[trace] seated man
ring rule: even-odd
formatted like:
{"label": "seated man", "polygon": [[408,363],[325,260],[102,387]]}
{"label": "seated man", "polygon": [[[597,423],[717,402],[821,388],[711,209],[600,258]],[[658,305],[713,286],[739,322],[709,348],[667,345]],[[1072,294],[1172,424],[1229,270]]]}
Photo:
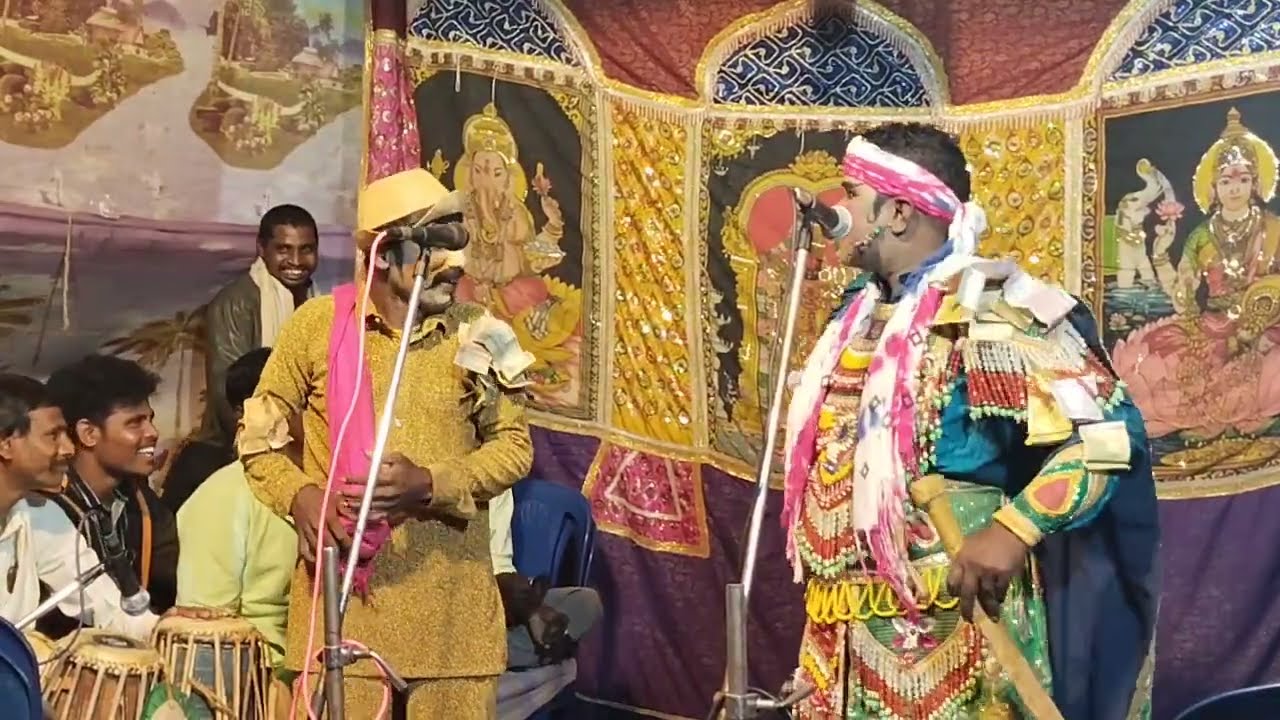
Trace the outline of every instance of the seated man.
{"label": "seated man", "polygon": [[527,578],[517,572],[513,563],[512,521],[515,503],[512,491],[507,490],[489,502],[491,556],[505,611],[508,630],[508,669],[519,670],[558,663],[573,656],[577,642],[598,620],[602,612],[600,598],[594,589],[583,587],[548,587],[547,578]]}
{"label": "seated man", "polygon": [[[248,485],[243,466],[238,460],[219,469],[195,489],[176,517],[182,551],[177,568],[177,602],[181,606],[227,609],[252,623],[268,642],[272,664],[277,666],[283,658],[290,583],[297,560],[297,536],[292,526],[256,499]],[[226,393],[237,417],[242,413],[244,401],[251,395],[271,351],[265,348],[252,351],[232,363],[227,372]]]}
{"label": "seated man", "polygon": [[[8,582],[0,585],[0,616],[15,623],[39,606],[42,585],[58,590],[72,583],[81,571],[90,569],[100,562],[91,547],[80,538],[75,528],[58,507],[34,494],[38,491],[57,492],[62,485],[75,451],[61,411],[51,400],[44,385],[33,379],[15,374],[0,374],[0,517],[4,518],[0,539],[0,567],[8,567]],[[58,605],[62,613],[83,622],[142,639],[148,638],[158,618],[152,612],[130,617],[122,611],[119,590],[109,577],[102,575]]]}
{"label": "seated man", "polygon": [[[175,517],[148,484],[148,476],[155,470],[158,435],[150,402],[158,384],[158,378],[133,361],[113,356],[91,355],[54,372],[47,383],[50,399],[61,409],[77,451],[67,474],[67,482],[62,494],[50,494],[75,526],[89,508],[102,506],[110,513],[117,533],[132,556],[134,569],[143,587],[150,593],[153,612],[164,612],[175,606],[176,574],[179,547]],[[70,629],[47,618],[40,630],[56,638]],[[84,524],[86,536],[101,555],[100,538],[88,537],[88,524]]]}

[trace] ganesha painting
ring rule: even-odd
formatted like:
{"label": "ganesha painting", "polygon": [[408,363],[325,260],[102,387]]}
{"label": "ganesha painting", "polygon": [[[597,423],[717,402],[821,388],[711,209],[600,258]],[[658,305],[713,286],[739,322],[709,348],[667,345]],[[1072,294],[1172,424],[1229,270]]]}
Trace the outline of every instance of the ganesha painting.
{"label": "ganesha painting", "polygon": [[[522,346],[537,358],[529,373],[534,382],[530,392],[541,405],[554,408],[576,404],[579,393],[579,363],[582,341],[582,289],[549,274],[567,255],[559,246],[565,230],[564,216],[540,162],[531,181],[520,161],[516,137],[491,102],[463,124],[463,155],[457,160],[453,175],[453,186],[467,196],[463,219],[471,237],[467,252],[467,272],[459,286],[458,300],[483,304],[498,317],[511,324]],[[526,202],[531,188],[546,220],[539,228]]]}
{"label": "ganesha painting", "polygon": [[1114,340],[1112,359],[1144,415],[1157,457],[1157,475],[1165,480],[1236,476],[1280,463],[1280,219],[1268,206],[1277,189],[1277,158],[1271,146],[1247,127],[1241,112],[1231,106],[1224,127],[1196,164],[1189,191],[1201,215],[1180,234],[1178,226],[1186,210],[1158,161],[1143,157],[1136,170],[1143,187],[1126,194],[1109,212],[1110,241],[1115,243],[1115,277],[1109,280],[1104,302],[1107,332]]}

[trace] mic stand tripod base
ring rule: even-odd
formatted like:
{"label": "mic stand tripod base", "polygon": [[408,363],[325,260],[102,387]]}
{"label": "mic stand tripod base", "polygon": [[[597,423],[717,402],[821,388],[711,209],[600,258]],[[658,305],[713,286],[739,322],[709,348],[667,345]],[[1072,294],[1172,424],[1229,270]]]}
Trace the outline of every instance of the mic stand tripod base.
{"label": "mic stand tripod base", "polygon": [[747,634],[746,599],[743,585],[738,582],[726,585],[726,619],[727,657],[726,690],[720,697],[724,710],[723,717],[727,720],[748,720],[758,717],[761,712],[789,709],[813,692],[813,688],[798,688],[780,700],[761,697],[760,693],[753,692],[748,685]]}
{"label": "mic stand tripod base", "polygon": [[373,660],[381,669],[395,692],[405,692],[408,684],[375,652],[368,650],[355,650],[343,644],[341,636],[342,616],[340,609],[340,585],[339,574],[340,562],[337,547],[330,546],[324,548],[322,555],[324,627],[324,678],[312,696],[311,709],[314,716],[319,719],[327,706],[329,710],[328,720],[343,720],[345,708],[344,675],[345,668],[365,659]]}

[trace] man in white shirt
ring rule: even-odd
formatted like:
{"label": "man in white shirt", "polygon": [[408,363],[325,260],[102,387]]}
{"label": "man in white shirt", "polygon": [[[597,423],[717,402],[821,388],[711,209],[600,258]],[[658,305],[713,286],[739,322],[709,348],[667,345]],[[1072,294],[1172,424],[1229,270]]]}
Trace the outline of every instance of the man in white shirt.
{"label": "man in white shirt", "polygon": [[577,642],[598,620],[603,611],[597,591],[584,587],[543,587],[539,580],[525,577],[518,573],[513,562],[512,522],[515,502],[512,491],[508,490],[489,501],[491,557],[507,617],[508,633],[508,669],[518,670],[557,663],[572,657]]}
{"label": "man in white shirt", "polygon": [[[97,556],[59,507],[42,498],[27,499],[37,491],[59,491],[75,451],[61,410],[52,404],[44,385],[35,379],[13,374],[0,374],[0,519],[0,568],[7,568],[7,581],[0,585],[0,616],[14,623],[39,606],[42,583],[55,591],[74,582],[78,574],[99,564]],[[101,575],[80,592],[72,595],[58,607],[66,616],[80,618],[86,623],[145,640],[159,618],[150,612],[131,617],[122,610],[119,590],[110,578]]]}

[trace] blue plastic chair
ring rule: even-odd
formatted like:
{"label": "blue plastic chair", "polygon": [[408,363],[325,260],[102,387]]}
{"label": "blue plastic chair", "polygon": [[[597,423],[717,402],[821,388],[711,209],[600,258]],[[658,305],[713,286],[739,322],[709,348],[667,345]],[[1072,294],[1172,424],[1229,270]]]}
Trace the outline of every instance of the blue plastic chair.
{"label": "blue plastic chair", "polygon": [[1280,684],[1273,684],[1230,691],[1209,698],[1199,702],[1179,715],[1177,720],[1274,720],[1280,717]]}
{"label": "blue plastic chair", "polygon": [[[544,480],[529,478],[514,485],[513,541],[514,563],[520,574],[530,577],[546,576],[555,586],[587,586],[593,559],[596,529],[589,502],[579,491]],[[549,720],[560,715],[571,718],[576,696],[576,688],[571,684],[546,705],[531,716],[528,720]]]}
{"label": "blue plastic chair", "polygon": [[588,501],[579,491],[551,482],[529,477],[517,483],[513,490],[515,504],[512,533],[513,537],[514,562],[518,571],[528,577],[547,577],[554,586],[586,586],[594,553],[596,528]]}
{"label": "blue plastic chair", "polygon": [[39,670],[36,655],[22,634],[8,621],[0,617],[0,696],[8,708],[3,717],[27,720],[42,720],[44,716],[40,689]]}

